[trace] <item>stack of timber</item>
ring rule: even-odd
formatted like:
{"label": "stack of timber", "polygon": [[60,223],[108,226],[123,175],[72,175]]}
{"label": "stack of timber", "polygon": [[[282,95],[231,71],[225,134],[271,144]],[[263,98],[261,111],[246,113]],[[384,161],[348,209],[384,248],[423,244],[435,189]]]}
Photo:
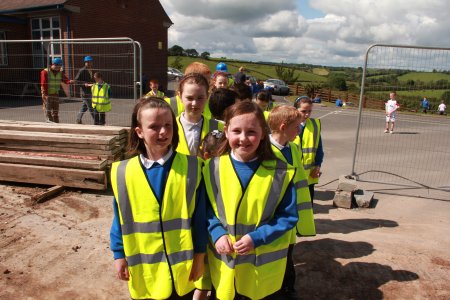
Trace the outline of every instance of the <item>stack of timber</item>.
{"label": "stack of timber", "polygon": [[128,136],[128,129],[121,127],[69,124],[60,124],[36,122],[8,121],[0,120],[0,180],[7,181],[64,186],[100,190],[107,189],[107,173],[112,162],[123,158]]}

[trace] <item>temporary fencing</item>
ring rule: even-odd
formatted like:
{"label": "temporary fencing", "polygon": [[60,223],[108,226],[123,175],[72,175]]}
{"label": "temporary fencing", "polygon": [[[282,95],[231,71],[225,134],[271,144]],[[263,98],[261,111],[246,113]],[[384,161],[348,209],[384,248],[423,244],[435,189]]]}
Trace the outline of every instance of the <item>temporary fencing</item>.
{"label": "temporary fencing", "polygon": [[[450,91],[450,48],[440,48],[376,44],[367,49],[363,74],[359,107],[358,126],[355,145],[352,172],[361,181],[380,183],[380,190],[422,197],[450,200],[450,119],[445,115],[437,114],[438,105],[443,101],[449,107]],[[396,91],[400,108],[396,115],[395,127],[393,133],[385,133],[386,114],[384,110],[366,108],[363,102],[364,97],[378,98],[382,108],[392,91]],[[423,111],[420,103],[425,96],[430,103],[430,109]]]}
{"label": "temporary fencing", "polygon": [[[131,113],[135,100],[142,95],[141,83],[142,79],[142,50],[139,43],[129,38],[103,38],[99,39],[60,39],[38,40],[7,40],[1,41],[5,56],[6,63],[0,67],[0,119],[23,121],[45,121],[40,90],[40,73],[42,69],[50,67],[53,58],[61,58],[63,62],[63,70],[68,79],[74,79],[79,71],[84,65],[84,56],[91,56],[93,60],[93,71],[102,73],[104,81],[110,85],[112,93],[112,111],[107,113],[107,124],[125,126],[129,125]],[[69,85],[61,84],[59,116],[60,122],[69,123],[75,123],[77,115],[82,105],[82,101],[80,93],[80,82]],[[93,124],[93,120],[88,111],[83,118],[83,123]]]}

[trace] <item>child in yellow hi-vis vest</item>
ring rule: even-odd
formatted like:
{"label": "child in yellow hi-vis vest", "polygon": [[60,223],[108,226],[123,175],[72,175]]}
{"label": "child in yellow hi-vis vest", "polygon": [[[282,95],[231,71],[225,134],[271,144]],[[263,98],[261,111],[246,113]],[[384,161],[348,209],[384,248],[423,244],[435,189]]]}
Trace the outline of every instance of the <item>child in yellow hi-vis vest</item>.
{"label": "child in yellow hi-vis vest", "polygon": [[95,85],[94,83],[91,88],[92,96],[92,106],[94,109],[94,125],[105,125],[106,121],[106,114],[104,113],[111,111],[112,106],[111,105],[111,90],[109,84],[103,81],[103,76],[99,71],[94,74]]}
{"label": "child in yellow hi-vis vest", "polygon": [[297,208],[299,219],[296,227],[293,231],[288,253],[286,271],[283,283],[284,299],[288,300],[293,299],[299,299],[295,290],[295,283],[296,275],[292,256],[295,243],[296,243],[296,234],[300,236],[312,236],[316,234],[313,214],[307,178],[301,159],[302,155],[298,146],[293,141],[298,135],[300,128],[301,118],[300,114],[293,106],[276,106],[270,113],[268,120],[268,124],[271,130],[270,141],[271,139],[272,149],[277,157],[292,166],[296,168],[294,180],[297,196]]}
{"label": "child in yellow hi-vis vest", "polygon": [[116,277],[127,282],[132,299],[192,299],[192,294],[195,287],[194,281],[200,279],[203,273],[207,239],[204,188],[201,182],[201,160],[196,157],[181,154],[175,151],[179,139],[175,116],[168,104],[162,99],[152,97],[139,99],[133,110],[128,148],[129,159],[113,163],[111,170],[111,182],[114,194],[114,218],[110,233],[111,245],[115,260]]}
{"label": "child in yellow hi-vis vest", "polygon": [[[218,148],[218,156],[206,161],[203,172],[209,203],[207,210],[208,229],[211,242],[208,247],[208,263],[210,268],[211,278],[218,299],[227,300],[243,297],[254,299],[261,299],[275,293],[281,289],[286,266],[286,260],[292,229],[298,221],[296,206],[296,193],[292,182],[295,170],[276,158],[271,148],[267,127],[262,111],[254,102],[244,101],[235,104],[226,110],[224,133]],[[284,299],[279,294],[273,299]]]}

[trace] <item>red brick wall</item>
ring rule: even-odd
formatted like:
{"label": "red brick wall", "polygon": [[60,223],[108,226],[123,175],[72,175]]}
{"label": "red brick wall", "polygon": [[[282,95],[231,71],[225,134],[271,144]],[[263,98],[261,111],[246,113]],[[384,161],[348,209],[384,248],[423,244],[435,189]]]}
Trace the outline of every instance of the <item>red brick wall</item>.
{"label": "red brick wall", "polygon": [[[143,72],[150,78],[157,78],[165,87],[167,80],[167,32],[168,28],[164,26],[164,22],[170,22],[159,1],[149,0],[144,1],[136,0],[70,0],[65,4],[80,7],[80,13],[73,13],[70,15],[71,25],[71,38],[94,38],[117,37],[129,37],[141,44],[143,52]],[[66,17],[61,18],[63,31],[66,31]],[[158,42],[162,43],[162,49],[158,49]]]}

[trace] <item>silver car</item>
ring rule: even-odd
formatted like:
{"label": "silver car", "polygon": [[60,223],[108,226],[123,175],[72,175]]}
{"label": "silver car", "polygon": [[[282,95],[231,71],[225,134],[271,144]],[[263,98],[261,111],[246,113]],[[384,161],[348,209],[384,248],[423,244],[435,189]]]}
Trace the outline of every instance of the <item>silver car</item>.
{"label": "silver car", "polygon": [[283,81],[278,79],[266,79],[268,80],[264,81],[264,88],[272,90],[273,95],[274,94],[283,95],[289,95],[289,88],[287,84]]}
{"label": "silver car", "polygon": [[167,76],[168,76],[168,80],[178,80],[182,78],[184,74],[179,70],[171,67],[168,67]]}

